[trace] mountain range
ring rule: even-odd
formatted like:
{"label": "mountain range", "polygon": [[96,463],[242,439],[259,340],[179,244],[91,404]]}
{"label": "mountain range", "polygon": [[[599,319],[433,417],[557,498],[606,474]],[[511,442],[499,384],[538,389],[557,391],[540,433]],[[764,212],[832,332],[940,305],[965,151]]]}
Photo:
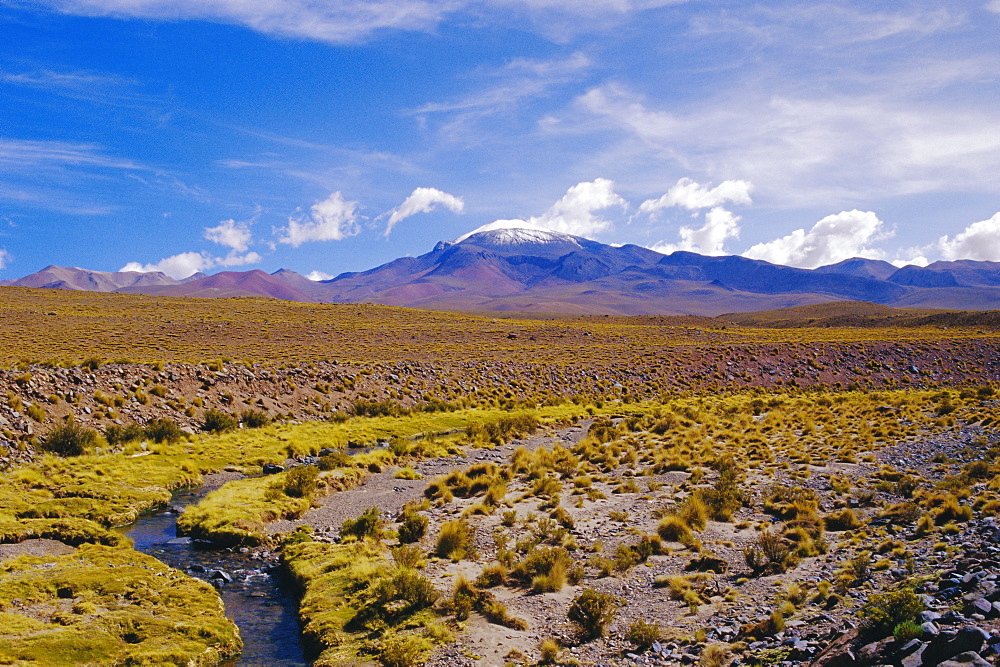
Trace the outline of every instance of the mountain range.
{"label": "mountain range", "polygon": [[52,266],[19,279],[0,281],[1,285],[171,296],[218,297],[259,296],[305,302],[328,303],[365,302],[439,310],[635,315],[646,314],[688,314],[713,316],[725,313],[757,311],[836,301],[865,301],[894,307],[963,310],[1000,310],[1000,263],[968,260],[936,262],[925,267],[909,266],[898,268],[885,261],[856,258],[810,270],[778,265],[737,256],[705,256],[685,251],[665,255],[637,245],[608,245],[587,239],[537,228],[488,225],[453,242],[441,242],[425,255],[400,258],[364,272],[344,273],[327,281],[312,281],[293,271],[225,271],[213,275],[197,274],[180,281],[161,273],[107,272]]}

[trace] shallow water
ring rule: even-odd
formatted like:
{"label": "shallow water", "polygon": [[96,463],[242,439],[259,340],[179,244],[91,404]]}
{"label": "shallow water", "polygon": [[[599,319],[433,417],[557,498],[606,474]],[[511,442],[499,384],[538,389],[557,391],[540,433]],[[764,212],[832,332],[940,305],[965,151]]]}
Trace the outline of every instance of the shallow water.
{"label": "shallow water", "polygon": [[[227,549],[204,548],[201,544],[176,537],[176,514],[166,508],[142,515],[135,523],[120,529],[134,541],[136,550],[152,555],[168,565],[209,582],[218,589],[225,605],[226,614],[239,628],[244,644],[242,656],[226,663],[227,667],[240,666],[286,666],[309,665],[300,638],[300,628],[297,617],[297,601],[293,584],[281,568],[272,563]],[[171,502],[172,507],[185,507],[199,500],[204,494],[196,490],[176,492]],[[229,575],[230,582],[222,573]]]}

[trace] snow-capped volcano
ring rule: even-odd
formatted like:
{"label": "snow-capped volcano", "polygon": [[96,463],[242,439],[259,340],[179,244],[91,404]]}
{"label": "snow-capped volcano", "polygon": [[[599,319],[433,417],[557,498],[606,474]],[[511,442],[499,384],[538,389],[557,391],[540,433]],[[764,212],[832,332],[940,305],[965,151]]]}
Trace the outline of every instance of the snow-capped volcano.
{"label": "snow-capped volcano", "polygon": [[492,245],[503,246],[538,244],[568,243],[577,247],[581,247],[577,238],[571,235],[555,231],[521,220],[498,220],[482,226],[456,239],[454,243],[460,243],[475,236],[477,241],[486,241]]}

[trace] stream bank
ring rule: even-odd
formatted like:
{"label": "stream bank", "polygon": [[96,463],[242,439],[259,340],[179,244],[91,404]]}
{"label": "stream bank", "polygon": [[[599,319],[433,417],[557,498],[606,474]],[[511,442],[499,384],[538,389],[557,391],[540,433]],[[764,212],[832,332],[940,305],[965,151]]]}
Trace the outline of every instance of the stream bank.
{"label": "stream bank", "polygon": [[223,664],[227,667],[262,665],[304,666],[309,664],[301,641],[298,617],[298,600],[293,583],[278,563],[277,555],[265,549],[256,550],[220,548],[204,543],[176,536],[176,519],[179,511],[200,499],[219,482],[196,489],[181,490],[175,493],[169,506],[144,514],[135,523],[119,528],[134,541],[136,550],[151,555],[169,566],[210,583],[219,591],[225,606],[226,614],[239,628],[244,644],[243,653],[236,659]]}

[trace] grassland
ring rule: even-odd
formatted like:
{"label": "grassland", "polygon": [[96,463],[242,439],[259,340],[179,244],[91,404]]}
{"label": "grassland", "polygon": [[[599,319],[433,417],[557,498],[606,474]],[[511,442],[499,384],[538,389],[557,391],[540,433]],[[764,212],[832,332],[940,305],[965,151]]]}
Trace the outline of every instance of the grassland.
{"label": "grassland", "polygon": [[189,299],[22,288],[0,288],[0,329],[6,333],[8,343],[0,353],[0,364],[35,363],[76,364],[93,357],[144,363],[202,363],[224,359],[275,366],[331,360],[366,363],[433,361],[439,363],[533,360],[537,363],[565,365],[614,361],[627,364],[651,355],[668,362],[665,350],[708,347],[724,349],[726,345],[889,341],[938,343],[943,337],[959,339],[998,336],[995,327],[967,328],[942,335],[943,318],[935,326],[884,328],[822,328],[746,329],[718,320],[674,318],[629,318],[593,317],[516,319],[442,313],[360,304],[306,304],[264,299]]}
{"label": "grassland", "polygon": [[[304,591],[301,616],[324,665],[374,659],[393,666],[441,659],[441,645],[473,650],[472,637],[504,641],[483,628],[504,627],[521,645],[512,662],[567,658],[565,647],[597,662],[621,655],[602,631],[612,614],[637,647],[657,630],[638,621],[675,629],[671,640],[707,655],[706,626],[740,625],[737,610],[770,599],[769,622],[727,639],[726,650],[748,656],[745,639],[772,637],[779,623],[825,612],[842,618],[857,610],[855,601],[883,590],[917,558],[944,554],[970,519],[994,516],[1000,508],[996,463],[1000,339],[990,317],[825,307],[731,319],[474,316],[361,305],[312,305],[257,299],[205,300],[4,288],[0,290],[0,365],[0,489],[0,543],[52,537],[80,548],[74,555],[17,558],[0,565],[0,615],[7,629],[0,660],[43,663],[53,651],[66,650],[80,663],[181,661],[210,665],[239,648],[213,590],[136,554],[113,528],[168,500],[173,489],[200,484],[205,474],[225,469],[255,474],[263,464],[306,458],[316,465],[230,482],[184,513],[178,525],[189,534],[229,544],[275,546]],[[274,537],[265,529],[275,519],[299,516],[327,496],[364,484],[368,474],[396,469],[411,480],[426,472],[425,502],[371,533],[345,533],[343,544],[327,543],[339,525]],[[574,419],[587,419],[584,436],[435,476],[429,459],[459,456]],[[79,457],[46,454],[55,433],[69,422],[93,433]],[[184,598],[191,600],[198,620],[173,620]],[[110,620],[86,638],[79,628],[101,616]],[[937,456],[938,442],[963,442]],[[71,576],[86,584],[78,589],[59,583]],[[159,423],[171,437],[153,437]]]}

